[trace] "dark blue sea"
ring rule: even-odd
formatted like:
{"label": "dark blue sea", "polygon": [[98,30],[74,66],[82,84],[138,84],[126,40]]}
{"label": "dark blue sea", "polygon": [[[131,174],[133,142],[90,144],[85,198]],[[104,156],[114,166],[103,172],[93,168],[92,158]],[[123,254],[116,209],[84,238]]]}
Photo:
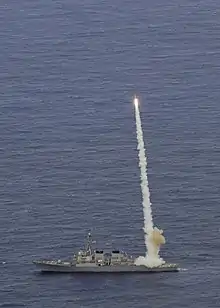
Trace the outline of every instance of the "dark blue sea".
{"label": "dark blue sea", "polygon": [[[211,308],[220,306],[219,228],[220,224],[220,51],[220,5],[218,0],[114,0],[110,1],[104,0],[37,0],[1,0],[0,5],[0,274],[0,307],[55,308],[147,308]],[[82,247],[87,232],[91,231],[100,247],[120,248],[135,256],[144,254],[143,214],[134,113],[132,97],[135,93],[139,95],[141,116],[148,161],[148,173],[154,223],[164,230],[167,242],[161,250],[161,255],[165,260],[180,263],[181,272],[150,275],[41,275],[32,264],[32,259],[51,258],[66,258]]]}

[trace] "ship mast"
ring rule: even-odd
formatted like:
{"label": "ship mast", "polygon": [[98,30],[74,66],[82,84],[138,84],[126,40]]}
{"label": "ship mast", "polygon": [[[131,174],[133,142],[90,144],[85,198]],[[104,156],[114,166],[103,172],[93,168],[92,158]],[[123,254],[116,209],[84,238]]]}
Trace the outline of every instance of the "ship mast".
{"label": "ship mast", "polygon": [[92,254],[92,238],[91,233],[88,233],[87,237],[86,252],[87,253],[90,255]]}

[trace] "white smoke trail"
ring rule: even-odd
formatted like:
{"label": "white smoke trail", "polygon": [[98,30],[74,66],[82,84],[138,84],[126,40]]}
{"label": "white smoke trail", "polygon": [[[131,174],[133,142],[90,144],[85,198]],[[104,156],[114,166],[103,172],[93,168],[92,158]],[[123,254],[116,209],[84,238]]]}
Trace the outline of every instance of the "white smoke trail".
{"label": "white smoke trail", "polygon": [[159,257],[159,252],[155,246],[150,239],[150,237],[154,229],[152,214],[150,198],[150,193],[148,184],[147,171],[147,161],[145,153],[145,148],[144,144],[142,127],[139,109],[139,102],[137,96],[134,99],[135,110],[136,128],[138,147],[139,164],[141,175],[141,181],[142,199],[144,218],[144,227],[143,229],[145,234],[146,256],[137,258],[136,263],[137,265],[141,265],[141,264],[152,267],[155,266],[159,266],[165,262]]}

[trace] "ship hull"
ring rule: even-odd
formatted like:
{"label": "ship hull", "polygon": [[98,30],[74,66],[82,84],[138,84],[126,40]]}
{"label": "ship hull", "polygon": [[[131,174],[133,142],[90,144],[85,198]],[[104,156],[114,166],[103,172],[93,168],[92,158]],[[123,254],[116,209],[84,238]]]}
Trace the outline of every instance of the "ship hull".
{"label": "ship hull", "polygon": [[39,263],[34,263],[41,272],[68,273],[145,273],[166,272],[176,272],[178,271],[178,267],[174,265],[167,264],[159,267],[150,268],[145,266],[127,265],[120,265],[102,266],[94,265],[86,266],[80,265],[80,266],[68,264],[45,264],[41,263],[37,262]]}

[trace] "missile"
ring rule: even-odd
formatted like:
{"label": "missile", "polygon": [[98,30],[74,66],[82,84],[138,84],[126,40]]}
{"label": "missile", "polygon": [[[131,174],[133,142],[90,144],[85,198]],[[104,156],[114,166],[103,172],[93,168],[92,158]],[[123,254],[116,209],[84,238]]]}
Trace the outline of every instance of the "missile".
{"label": "missile", "polygon": [[136,95],[135,93],[133,101],[136,108],[138,107],[139,103],[139,101]]}

